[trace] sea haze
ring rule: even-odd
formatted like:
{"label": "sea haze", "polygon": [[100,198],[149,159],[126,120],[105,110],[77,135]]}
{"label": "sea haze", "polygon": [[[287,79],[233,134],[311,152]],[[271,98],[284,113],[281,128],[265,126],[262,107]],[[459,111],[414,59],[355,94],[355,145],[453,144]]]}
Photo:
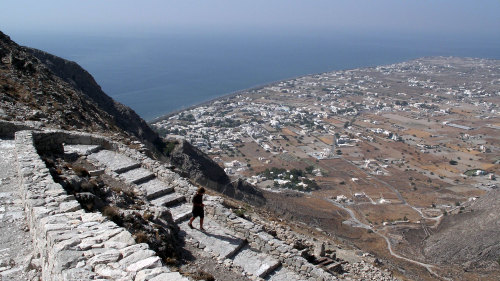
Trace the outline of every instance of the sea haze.
{"label": "sea haze", "polygon": [[500,38],[475,38],[459,36],[412,35],[398,34],[380,35],[373,33],[321,32],[296,34],[241,32],[212,33],[208,32],[186,32],[157,35],[133,34],[122,35],[40,34],[19,33],[10,35],[18,43],[43,50],[78,63],[91,73],[106,93],[118,101],[131,107],[140,115],[147,120],[239,90],[283,79],[309,74],[336,70],[395,63],[423,56],[462,56],[500,59]]}

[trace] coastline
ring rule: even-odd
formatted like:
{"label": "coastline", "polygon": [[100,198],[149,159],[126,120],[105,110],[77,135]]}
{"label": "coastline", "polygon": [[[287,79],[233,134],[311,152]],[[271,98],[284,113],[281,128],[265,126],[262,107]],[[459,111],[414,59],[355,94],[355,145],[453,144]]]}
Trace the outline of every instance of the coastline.
{"label": "coastline", "polygon": [[439,58],[455,58],[474,59],[499,60],[495,58],[467,57],[453,56],[422,56],[419,57],[388,64],[373,65],[369,65],[361,67],[340,69],[335,69],[327,71],[302,75],[294,76],[282,79],[261,84],[257,85],[247,88],[235,91],[213,98],[211,98],[205,101],[188,106],[184,108],[178,109],[147,121],[145,122],[149,125],[165,120],[172,116],[181,112],[193,109],[197,107],[207,105],[215,101],[236,96],[236,95],[243,94],[250,91],[255,90],[261,89],[265,87],[271,86],[278,83],[300,78],[306,77],[314,75],[319,75],[339,71],[345,71],[361,69],[387,66],[392,64],[396,64],[418,60],[422,59]]}
{"label": "coastline", "polygon": [[189,106],[181,109],[176,110],[154,118],[151,120],[146,121],[148,125],[165,120],[174,115],[184,111],[190,110],[197,107],[209,104],[215,101],[222,99],[233,97],[237,95],[242,94],[249,91],[261,89],[278,83],[290,80],[309,76],[313,75],[317,75],[334,71],[342,71],[340,70],[331,70],[331,71],[309,74],[291,77],[262,84],[239,90],[224,94],[220,96],[198,103]]}

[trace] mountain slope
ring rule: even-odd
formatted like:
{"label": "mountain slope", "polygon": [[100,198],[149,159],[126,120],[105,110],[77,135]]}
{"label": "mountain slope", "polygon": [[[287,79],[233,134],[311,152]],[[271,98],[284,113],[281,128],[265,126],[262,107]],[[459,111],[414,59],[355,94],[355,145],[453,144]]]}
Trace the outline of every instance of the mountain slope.
{"label": "mountain slope", "polygon": [[[39,50],[19,46],[6,35],[0,32],[0,119],[23,121],[37,121],[40,126],[72,130],[92,132],[115,137],[121,141],[137,139],[146,144],[156,157],[162,160],[168,160],[164,155],[166,144],[132,109],[117,102],[105,94],[90,74],[77,64]],[[223,169],[202,152],[193,147],[188,142],[176,146],[169,159],[178,169],[196,183],[210,187],[231,197],[244,200],[251,203],[262,203],[263,197],[254,187],[243,183],[231,183]]]}
{"label": "mountain slope", "polygon": [[158,146],[162,145],[159,136],[130,108],[114,100],[103,92],[101,88],[90,74],[75,62],[69,61],[37,49],[25,48],[26,51],[32,54],[48,67],[53,73],[82,92],[86,96],[96,103],[98,107],[113,116],[115,124],[120,128],[143,140]]}
{"label": "mountain slope", "polygon": [[44,126],[72,130],[80,130],[110,135],[118,134],[120,136],[140,140],[154,151],[162,149],[163,143],[158,135],[131,109],[115,101],[104,93],[91,75],[77,64],[41,51],[19,46],[6,35],[0,32],[0,56],[1,60],[0,69],[0,99],[2,103],[0,107],[0,118],[8,120],[29,121],[39,121]]}
{"label": "mountain slope", "polygon": [[500,190],[492,190],[487,195],[478,199],[472,206],[468,208],[462,213],[454,215],[446,216],[442,221],[436,232],[425,241],[424,248],[424,255],[434,262],[440,264],[444,264],[453,263],[462,265],[465,269],[482,268],[486,269],[495,267],[500,258]]}

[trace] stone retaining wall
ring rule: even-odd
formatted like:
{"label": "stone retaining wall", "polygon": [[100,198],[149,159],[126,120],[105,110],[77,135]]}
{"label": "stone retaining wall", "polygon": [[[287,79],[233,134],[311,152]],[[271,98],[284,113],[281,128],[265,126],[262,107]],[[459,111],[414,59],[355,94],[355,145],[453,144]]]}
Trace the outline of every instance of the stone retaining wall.
{"label": "stone retaining wall", "polygon": [[15,135],[15,132],[22,130],[32,129],[36,126],[30,126],[24,123],[18,122],[11,122],[3,120],[0,120],[0,137],[13,139]]}
{"label": "stone retaining wall", "polygon": [[109,146],[111,142],[107,139],[93,136],[89,134],[54,131],[48,133],[29,131],[20,131],[15,134],[17,161],[22,197],[33,242],[35,252],[40,260],[43,280],[97,280],[101,279],[126,280],[145,280],[152,277],[158,280],[188,280],[176,272],[171,272],[167,267],[163,266],[160,258],[145,244],[136,244],[131,234],[123,228],[108,220],[99,213],[88,213],[81,209],[80,205],[73,196],[67,194],[60,184],[55,183],[46,166],[38,154],[37,150],[46,150],[60,147],[62,142],[97,144]]}

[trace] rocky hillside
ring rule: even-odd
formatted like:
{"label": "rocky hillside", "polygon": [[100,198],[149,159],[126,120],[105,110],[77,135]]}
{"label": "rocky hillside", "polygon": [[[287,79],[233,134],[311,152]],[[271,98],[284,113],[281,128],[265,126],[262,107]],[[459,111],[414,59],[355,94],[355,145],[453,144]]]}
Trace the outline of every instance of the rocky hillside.
{"label": "rocky hillside", "polygon": [[153,144],[158,147],[163,145],[157,134],[147,125],[145,121],[141,118],[130,108],[114,100],[103,92],[101,88],[90,74],[75,62],[69,61],[37,49],[26,48],[25,50],[32,54],[48,67],[53,73],[66,82],[70,84],[95,103],[98,107],[112,116],[115,124],[121,129],[141,139]]}
{"label": "rocky hillside", "polygon": [[161,140],[133,110],[113,100],[103,92],[92,76],[77,64],[40,51],[19,46],[6,35],[0,32],[0,56],[1,60],[0,69],[0,98],[2,102],[0,108],[0,118],[5,120],[28,121],[40,121],[41,126],[102,133],[108,135],[117,134],[122,137],[136,138],[152,148],[161,146]]}
{"label": "rocky hillside", "polygon": [[[228,177],[220,167],[202,152],[187,143],[165,143],[132,109],[117,102],[103,92],[101,88],[90,74],[76,63],[61,58],[42,51],[20,46],[14,42],[6,35],[0,32],[0,119],[14,121],[32,121],[41,126],[53,128],[91,132],[115,137],[121,140],[128,139],[129,141],[138,140],[146,145],[156,158],[171,161],[179,171],[196,183],[208,186],[231,197],[244,200],[251,203],[262,204],[264,198],[254,187],[243,183],[231,183]],[[171,157],[166,159],[166,154]]]}
{"label": "rocky hillside", "polygon": [[438,264],[447,264],[452,263],[461,265],[464,269],[469,270],[476,268],[487,269],[495,267],[500,260],[500,190],[493,190],[486,196],[482,197],[462,212],[458,214],[446,216],[442,221],[436,232],[425,241],[424,248],[424,255],[430,260]]}
{"label": "rocky hillside", "polygon": [[178,172],[189,178],[199,184],[208,187],[228,196],[233,198],[257,205],[262,205],[266,202],[263,194],[253,186],[244,181],[239,180],[232,182],[222,168],[204,153],[186,141],[176,142],[175,147],[169,153],[171,163],[176,166]]}

